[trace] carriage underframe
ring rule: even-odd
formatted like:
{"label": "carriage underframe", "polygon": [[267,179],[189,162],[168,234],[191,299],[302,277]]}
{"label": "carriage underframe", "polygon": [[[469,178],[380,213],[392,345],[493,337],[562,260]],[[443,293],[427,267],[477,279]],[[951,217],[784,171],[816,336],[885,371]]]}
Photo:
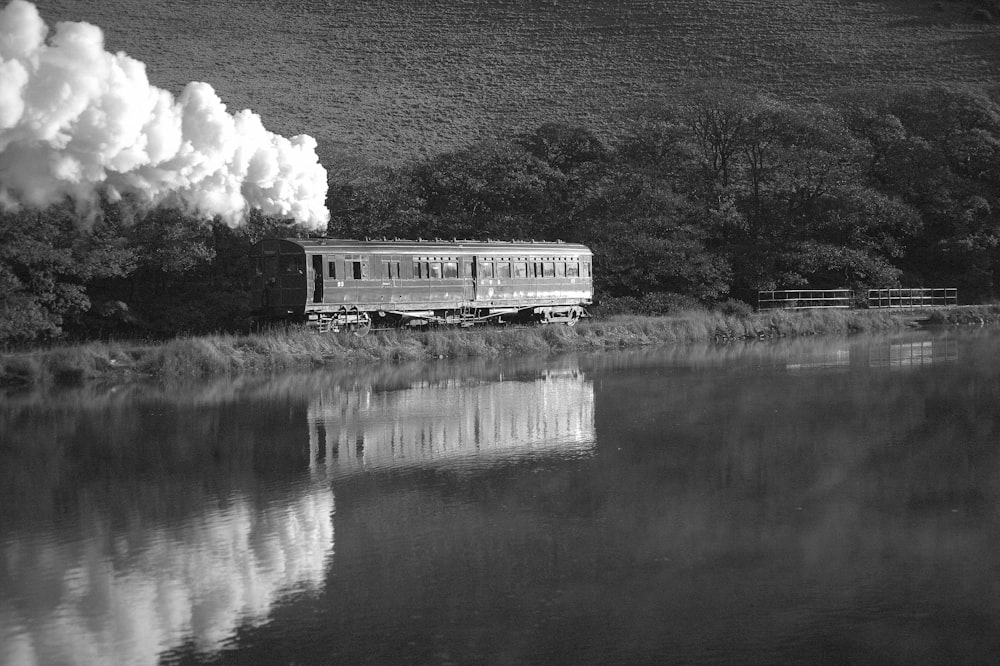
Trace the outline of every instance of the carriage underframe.
{"label": "carriage underframe", "polygon": [[544,305],[540,306],[479,308],[468,306],[453,308],[418,310],[370,310],[355,306],[341,306],[337,309],[312,311],[306,313],[306,322],[320,333],[352,332],[357,335],[364,335],[373,330],[386,330],[400,328],[415,328],[431,326],[450,326],[469,327],[492,324],[562,324],[572,327],[588,315],[583,307],[576,305]]}

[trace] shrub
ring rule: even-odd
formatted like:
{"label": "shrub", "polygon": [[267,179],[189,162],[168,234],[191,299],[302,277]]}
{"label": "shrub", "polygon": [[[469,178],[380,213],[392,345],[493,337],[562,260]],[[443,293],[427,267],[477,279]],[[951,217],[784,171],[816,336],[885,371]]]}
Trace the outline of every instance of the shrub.
{"label": "shrub", "polygon": [[722,314],[735,317],[748,317],[755,311],[752,305],[740,300],[731,298],[717,304],[714,308]]}
{"label": "shrub", "polygon": [[597,306],[591,309],[593,314],[597,316],[608,316],[626,314],[653,316],[661,316],[688,311],[705,309],[697,299],[690,296],[666,292],[653,292],[644,294],[638,298],[632,296],[610,297],[602,298]]}

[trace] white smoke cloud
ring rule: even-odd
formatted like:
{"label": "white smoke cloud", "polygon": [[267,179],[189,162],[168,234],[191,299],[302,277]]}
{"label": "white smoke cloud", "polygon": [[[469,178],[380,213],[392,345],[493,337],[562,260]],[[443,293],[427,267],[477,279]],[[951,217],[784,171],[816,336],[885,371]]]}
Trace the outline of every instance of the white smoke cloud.
{"label": "white smoke cloud", "polygon": [[122,53],[105,53],[101,29],[83,22],[59,22],[51,36],[35,5],[23,0],[14,0],[0,11],[0,208],[45,207],[70,197],[84,205],[94,203],[101,194],[115,200],[127,195],[148,206],[166,205],[203,217],[221,216],[229,225],[237,225],[251,207],[268,215],[291,218],[313,229],[323,228],[330,217],[325,205],[328,178],[315,153],[316,141],[306,134],[288,139],[265,130],[260,117],[246,109],[232,115],[208,83],[190,82],[177,98],[149,84],[144,64]]}

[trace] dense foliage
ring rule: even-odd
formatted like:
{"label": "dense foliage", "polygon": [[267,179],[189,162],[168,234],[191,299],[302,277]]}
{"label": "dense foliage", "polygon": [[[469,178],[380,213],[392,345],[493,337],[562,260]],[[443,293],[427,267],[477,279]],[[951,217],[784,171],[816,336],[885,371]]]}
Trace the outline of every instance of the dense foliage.
{"label": "dense foliage", "polygon": [[630,131],[606,144],[585,128],[552,124],[503,142],[482,143],[402,169],[389,171],[330,190],[331,233],[348,236],[427,236],[481,238],[559,238],[587,243],[596,251],[599,295],[637,298],[668,292],[710,303],[731,296],[751,300],[758,289],[811,287],[958,286],[966,300],[983,300],[994,296],[1000,211],[1000,105],[980,93],[938,88],[887,90],[845,96],[835,104],[793,105],[738,89],[697,91],[671,102],[637,110]]}
{"label": "dense foliage", "polygon": [[[519,136],[476,144],[398,168],[381,167],[331,176],[329,235],[345,237],[527,238],[584,242],[595,250],[598,298],[652,313],[701,302],[735,307],[736,298],[751,303],[758,289],[908,286],[957,286],[964,302],[995,298],[1000,268],[1000,104],[981,92],[941,88],[862,91],[826,104],[796,105],[737,89],[695,91],[671,101],[636,109],[628,132],[604,140],[585,127],[551,123]],[[255,214],[239,229],[201,222],[171,210],[140,211],[119,201],[82,220],[69,205],[41,212],[0,215],[0,342],[24,341],[61,335],[161,335],[231,329],[247,320],[243,252],[251,243],[268,234],[293,235],[296,229]]]}

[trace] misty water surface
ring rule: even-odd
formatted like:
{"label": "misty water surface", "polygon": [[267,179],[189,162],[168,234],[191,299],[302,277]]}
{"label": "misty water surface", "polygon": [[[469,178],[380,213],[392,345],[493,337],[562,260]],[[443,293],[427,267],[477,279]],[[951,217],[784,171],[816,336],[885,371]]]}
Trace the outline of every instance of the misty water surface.
{"label": "misty water surface", "polygon": [[43,394],[6,394],[0,401],[0,664],[145,664],[199,661],[230,663],[838,663],[994,662],[1000,654],[1000,452],[1000,334],[991,330],[949,331],[898,336],[676,348],[590,356],[389,366],[165,386],[84,387]]}

